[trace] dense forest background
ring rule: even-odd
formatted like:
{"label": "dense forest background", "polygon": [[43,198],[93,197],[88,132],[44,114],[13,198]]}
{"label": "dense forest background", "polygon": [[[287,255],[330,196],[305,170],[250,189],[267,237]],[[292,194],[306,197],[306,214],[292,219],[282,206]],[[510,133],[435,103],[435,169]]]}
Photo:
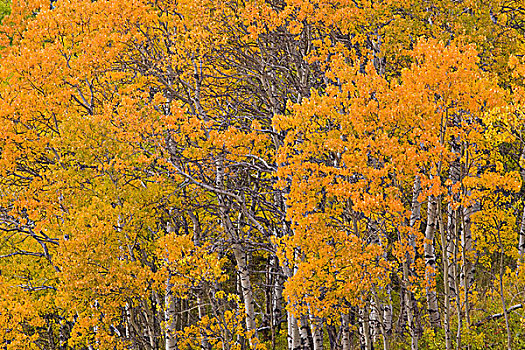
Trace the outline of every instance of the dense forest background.
{"label": "dense forest background", "polygon": [[347,350],[354,349],[521,349],[525,347],[525,59],[525,4],[520,0],[159,0],[2,0],[0,34],[0,349],[188,349]]}

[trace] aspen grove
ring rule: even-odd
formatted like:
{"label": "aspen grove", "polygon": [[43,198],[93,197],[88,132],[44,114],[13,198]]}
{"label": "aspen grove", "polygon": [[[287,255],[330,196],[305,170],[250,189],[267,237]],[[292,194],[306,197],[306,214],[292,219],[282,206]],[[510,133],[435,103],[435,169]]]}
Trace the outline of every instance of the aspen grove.
{"label": "aspen grove", "polygon": [[0,349],[258,350],[523,349],[525,345],[525,5],[523,0],[99,0],[0,0]]}

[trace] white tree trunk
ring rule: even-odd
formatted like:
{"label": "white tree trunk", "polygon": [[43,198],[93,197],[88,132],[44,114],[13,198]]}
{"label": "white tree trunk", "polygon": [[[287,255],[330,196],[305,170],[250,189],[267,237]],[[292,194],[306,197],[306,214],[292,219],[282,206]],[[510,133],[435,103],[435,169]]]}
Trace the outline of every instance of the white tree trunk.
{"label": "white tree trunk", "polygon": [[175,316],[176,312],[175,305],[175,301],[173,297],[173,293],[172,289],[173,285],[171,283],[169,276],[166,282],[166,288],[164,300],[164,311],[165,333],[165,350],[177,350],[177,342],[175,334]]}
{"label": "white tree trunk", "polygon": [[[389,350],[389,335],[387,331],[387,327],[384,316],[385,314],[385,310],[391,306],[389,305],[383,305],[379,299],[376,291],[374,290],[372,295],[373,297],[372,310],[370,318],[377,319],[376,324],[379,326],[375,328],[377,328],[382,337],[383,345],[383,350]],[[376,314],[373,317],[372,314],[374,313]],[[374,337],[374,343],[376,340]],[[389,321],[391,324],[391,319]]]}
{"label": "white tree trunk", "polygon": [[350,318],[348,314],[344,312],[341,317],[341,335],[342,350],[351,350],[350,337]]}
{"label": "white tree trunk", "polygon": [[373,343],[375,343],[382,332],[381,331],[381,323],[380,316],[378,311],[380,307],[379,300],[378,302],[377,298],[372,298],[370,304],[369,318],[370,330],[370,336],[372,340]]}
{"label": "white tree trunk", "polygon": [[464,299],[465,321],[467,322],[467,326],[470,326],[470,302],[469,298],[470,294],[470,290],[475,280],[475,265],[472,261],[475,250],[473,246],[472,231],[472,227],[471,214],[480,210],[480,204],[476,202],[473,206],[463,209],[461,242],[462,246],[462,258],[463,262],[462,266],[463,270],[461,276],[461,285],[464,292]]}
{"label": "white tree trunk", "polygon": [[391,295],[391,287],[389,284],[387,287],[388,300],[388,304],[384,305],[383,314],[384,326],[386,340],[385,341],[387,344],[392,333],[393,323],[393,303]]}
{"label": "white tree trunk", "polygon": [[429,319],[430,325],[434,328],[440,328],[440,318],[437,295],[435,286],[436,276],[436,260],[434,243],[435,231],[437,220],[437,198],[434,196],[429,196],[428,200],[427,217],[427,222],[425,232],[424,250],[425,258],[425,278],[427,282],[426,290]]}
{"label": "white tree trunk", "polygon": [[[239,243],[235,243],[232,248],[236,260],[239,277],[242,290],[242,295],[245,309],[246,317],[246,328],[249,333],[253,333],[253,337],[257,337],[257,330],[255,320],[255,313],[254,306],[255,302],[253,296],[253,292],[249,272],[246,254],[242,251],[242,247]],[[251,348],[256,346],[251,339],[250,344]]]}
{"label": "white tree trunk", "polygon": [[[450,285],[448,279],[445,277],[448,276],[448,268],[449,264],[447,262],[447,251],[442,248],[442,258],[444,262],[443,266],[444,272],[443,271],[444,279],[444,318],[445,336],[446,350],[451,350],[452,346],[451,344],[450,329]],[[446,237],[444,225],[441,213],[441,206],[438,200],[438,213],[437,218],[438,220],[442,247],[446,247]]]}
{"label": "white tree trunk", "polygon": [[311,333],[312,333],[314,350],[323,350],[323,322],[321,318],[313,316],[311,312],[310,311],[310,315]]}
{"label": "white tree trunk", "polygon": [[283,290],[283,285],[282,278],[280,275],[281,270],[278,261],[277,257],[273,256],[271,260],[271,271],[273,275],[273,289],[271,305],[272,310],[271,310],[273,317],[272,316],[273,322],[272,327],[280,326],[283,312],[282,310]]}
{"label": "white tree trunk", "polygon": [[370,331],[370,325],[368,305],[366,303],[364,308],[359,308],[359,325],[361,336],[362,341],[361,342],[361,347],[365,350],[372,350],[372,341]]}
{"label": "white tree trunk", "polygon": [[[383,339],[383,346],[384,350],[388,350],[389,346],[390,338],[392,333],[393,319],[393,304],[391,294],[391,285],[390,283],[386,285],[386,289],[388,297],[386,304],[381,303],[375,290],[374,293],[375,302],[377,305],[377,309],[378,317],[380,321],[380,329]],[[379,233],[377,235],[379,240],[379,244],[383,250],[383,258],[388,261],[388,252],[384,245],[384,240]],[[375,227],[374,227],[374,231],[378,231]],[[374,222],[373,227],[376,224]]]}
{"label": "white tree trunk", "polygon": [[301,347],[301,341],[299,329],[297,322],[297,320],[293,315],[291,312],[287,311],[288,334],[287,338],[288,342],[288,349],[291,350],[299,350]]}
{"label": "white tree trunk", "polygon": [[[241,286],[241,292],[243,299],[245,310],[245,320],[247,332],[251,334],[250,341],[250,347],[255,349],[257,340],[257,328],[256,328],[253,292],[249,273],[249,269],[247,257],[243,250],[243,246],[239,243],[239,230],[236,230],[228,214],[228,209],[222,194],[217,194],[220,215],[223,227],[226,233],[233,243],[232,248],[236,262],[238,274]],[[218,158],[216,162],[216,187],[222,190],[224,186],[224,169],[222,159]]]}
{"label": "white tree trunk", "polygon": [[[457,260],[458,248],[457,244],[458,240],[459,224],[458,220],[459,214],[458,210],[453,207],[452,203],[448,203],[447,210],[447,216],[448,220],[446,234],[447,232],[447,246],[446,246],[448,266],[448,280],[451,296],[457,300],[458,293],[457,288],[457,276],[458,274],[456,260]],[[449,170],[449,179],[450,185],[448,190],[454,201],[458,199],[458,194],[452,194],[452,186],[461,181],[461,165],[459,157],[461,153],[460,142],[459,138],[453,138],[450,142],[452,151],[456,156],[458,158],[451,162]]]}
{"label": "white tree trunk", "polygon": [[303,314],[300,318],[300,330],[301,349],[304,350],[310,349],[310,341],[308,333],[308,327],[309,329],[308,320],[308,316],[304,315]]}
{"label": "white tree trunk", "polygon": [[[523,263],[525,256],[525,204],[524,206],[522,215],[518,241],[518,250],[521,262]],[[519,163],[520,165],[520,171],[522,183],[525,183],[525,145],[522,150]]]}
{"label": "white tree trunk", "polygon": [[[416,312],[416,306],[413,300],[410,283],[411,269],[412,260],[411,256],[408,252],[405,256],[407,260],[403,262],[403,271],[405,287],[405,301],[407,309],[407,314],[409,331],[411,338],[411,350],[418,350],[418,334],[416,328],[415,316]],[[412,229],[420,221],[421,215],[421,204],[418,199],[419,195],[421,192],[421,184],[419,176],[416,176],[414,180],[411,210],[411,215],[409,224]],[[411,233],[408,238],[408,242],[415,254],[416,249],[415,236]]]}
{"label": "white tree trunk", "polygon": [[525,254],[525,205],[524,205],[521,222],[519,234],[519,241],[518,246],[519,254],[521,262],[525,261],[524,260]]}

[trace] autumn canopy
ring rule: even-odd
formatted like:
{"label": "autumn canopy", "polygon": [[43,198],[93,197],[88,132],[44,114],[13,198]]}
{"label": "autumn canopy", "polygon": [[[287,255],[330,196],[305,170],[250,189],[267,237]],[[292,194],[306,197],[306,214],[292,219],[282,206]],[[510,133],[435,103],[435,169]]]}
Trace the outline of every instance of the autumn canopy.
{"label": "autumn canopy", "polygon": [[522,349],[525,345],[525,8],[521,0],[43,0],[0,1],[0,349],[264,350],[439,349]]}

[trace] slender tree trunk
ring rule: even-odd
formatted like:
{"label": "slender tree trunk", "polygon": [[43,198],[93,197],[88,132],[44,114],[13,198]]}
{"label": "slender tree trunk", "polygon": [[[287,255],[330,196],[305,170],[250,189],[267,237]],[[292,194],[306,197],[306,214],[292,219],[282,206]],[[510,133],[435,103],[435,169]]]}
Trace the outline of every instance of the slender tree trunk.
{"label": "slender tree trunk", "polygon": [[[381,330],[380,316],[378,311],[380,306],[378,299],[373,296],[371,299],[370,304],[369,319],[371,339],[374,344],[377,340],[378,336],[382,333]],[[376,291],[372,291],[373,294]]]}
{"label": "slender tree trunk", "polygon": [[499,279],[500,299],[502,304],[506,327],[507,339],[507,350],[512,350],[512,335],[510,327],[509,316],[509,311],[507,310],[505,298],[504,293],[503,276],[505,272],[504,257],[504,248],[503,243],[501,237],[500,227],[498,227],[497,232],[498,242],[500,250],[500,268]]}
{"label": "slender tree trunk", "polygon": [[299,328],[297,323],[297,319],[293,316],[291,312],[287,311],[288,315],[288,348],[291,350],[300,350],[301,348],[301,340]]}
{"label": "slender tree trunk", "polygon": [[[415,318],[414,316],[415,312],[412,298],[412,294],[407,285],[404,295],[407,314],[408,322],[409,332],[411,339],[411,350],[418,350],[418,336],[416,331]],[[403,262],[403,273],[405,281],[408,281],[409,274],[408,270],[408,266],[407,262]]]}
{"label": "slender tree trunk", "polygon": [[[455,288],[455,296],[456,306],[457,322],[456,349],[461,350],[463,321],[462,316],[462,305],[460,291],[460,282],[457,277],[457,275],[455,275],[453,280]],[[459,236],[460,210],[456,210],[455,213],[455,229],[454,236],[456,241],[455,244],[455,249],[453,257],[453,265],[457,272],[460,268],[458,260],[458,256]]]}
{"label": "slender tree trunk", "polygon": [[164,310],[165,334],[165,350],[177,350],[177,342],[175,334],[175,315],[176,311],[175,306],[175,301],[173,297],[172,285],[170,279],[171,276],[168,276],[166,283],[166,288],[164,300]]}
{"label": "slender tree trunk", "polygon": [[461,151],[461,141],[459,137],[452,137],[450,144],[451,150],[454,154],[455,158],[450,164],[448,181],[449,181],[448,193],[451,198],[447,208],[448,215],[447,230],[447,251],[448,273],[448,280],[450,295],[456,302],[457,325],[456,344],[458,350],[461,346],[462,314],[462,306],[460,288],[460,283],[458,280],[458,273],[463,268],[459,266],[458,253],[460,242],[459,234],[461,221],[460,217],[463,213],[463,209],[457,205],[459,198],[459,193],[454,192],[455,185],[462,180]]}
{"label": "slender tree trunk", "polygon": [[[454,203],[448,203],[447,210],[447,216],[448,220],[447,225],[447,249],[448,274],[449,288],[452,296],[456,301],[459,292],[457,289],[457,283],[458,267],[456,259],[458,248],[457,244],[458,240],[457,233],[459,232],[458,227],[460,223],[458,219],[459,217],[458,213],[460,209],[455,208]],[[460,141],[458,137],[453,137],[450,142],[451,150],[457,158],[451,162],[449,170],[449,179],[450,184],[448,190],[449,194],[452,198],[452,202],[459,200],[458,193],[453,193],[451,188],[461,180],[461,165],[460,158],[461,152]]]}
{"label": "slender tree trunk", "polygon": [[[525,204],[523,208],[520,228],[518,238],[518,250],[521,264],[525,259]],[[522,181],[522,184],[525,184],[525,166],[520,166],[520,173]],[[525,146],[524,146],[521,153],[520,158],[519,164],[525,164]]]}
{"label": "slender tree trunk", "polygon": [[345,313],[341,315],[341,338],[342,350],[351,350],[350,337],[350,319],[349,314]]}
{"label": "slender tree trunk", "polygon": [[[451,346],[450,323],[450,295],[449,282],[447,278],[444,278],[444,316],[445,336],[446,350],[451,350],[452,344]],[[438,201],[438,220],[440,232],[441,240],[442,253],[443,267],[443,276],[448,276],[448,255],[446,249],[447,246],[446,241],[446,237],[442,215],[441,210],[441,203],[439,198]]]}
{"label": "slender tree trunk", "polygon": [[[301,341],[299,328],[297,323],[297,319],[294,317],[290,311],[286,310],[287,314],[287,324],[288,334],[287,332],[288,348],[290,350],[295,350],[299,349],[301,345]],[[280,265],[284,274],[287,278],[291,278],[295,272],[294,269],[290,268],[286,262],[282,262]],[[281,294],[283,289],[280,289]]]}
{"label": "slender tree trunk", "polygon": [[[253,333],[253,337],[257,337],[257,332],[255,320],[255,313],[254,306],[255,302],[253,296],[253,292],[250,278],[249,271],[246,254],[242,250],[242,246],[236,242],[232,247],[235,258],[237,265],[238,273],[242,291],[242,295],[245,309],[246,317],[246,328],[248,333]],[[254,347],[256,345],[251,342],[250,346]]]}
{"label": "slender tree trunk", "polygon": [[359,327],[361,335],[361,347],[365,350],[372,350],[373,345],[371,336],[370,327],[369,313],[368,306],[367,302],[364,307],[359,309]]}
{"label": "slender tree trunk", "polygon": [[[166,287],[164,299],[164,310],[165,334],[165,350],[173,350],[177,349],[177,340],[175,335],[176,329],[176,313],[174,293],[172,289],[173,285],[171,282],[172,273],[168,273],[168,276],[166,282]],[[169,220],[166,226],[166,231],[168,234],[176,231]]]}
{"label": "slender tree trunk", "polygon": [[425,232],[424,250],[425,258],[425,271],[426,287],[427,303],[430,325],[434,328],[439,328],[441,325],[435,281],[436,273],[436,261],[434,241],[436,223],[437,221],[437,198],[434,196],[429,196],[428,200],[427,217],[427,222]]}
{"label": "slender tree trunk", "polygon": [[[464,206],[461,215],[461,238],[463,270],[461,276],[461,285],[465,292],[465,311],[467,323],[470,323],[469,310],[469,302],[468,298],[470,286],[474,283],[475,275],[475,266],[472,260],[473,256],[475,253],[472,236],[472,224],[471,215],[480,210],[480,203],[477,199],[471,206]],[[464,142],[462,145],[462,153],[465,154],[465,158],[464,163],[461,164],[461,180],[468,174],[468,169],[470,162],[469,152],[465,150],[470,146]],[[462,192],[465,197],[470,197],[471,191],[462,185]]]}
{"label": "slender tree trunk", "polygon": [[310,342],[311,344],[310,338],[308,332],[309,328],[308,321],[308,316],[304,315],[303,314],[300,318],[300,327],[299,332],[300,330],[301,349],[304,350],[310,350]]}
{"label": "slender tree trunk", "polygon": [[[376,299],[376,303],[378,307],[378,316],[380,320],[380,325],[381,333],[383,338],[384,350],[388,350],[389,346],[390,338],[392,334],[393,320],[393,304],[391,294],[392,287],[390,283],[388,283],[385,288],[387,292],[388,299],[386,304],[382,304],[377,296],[377,294],[374,290],[374,296]],[[378,233],[377,236],[378,236],[379,244],[383,250],[383,258],[386,260],[389,260],[387,248],[386,250],[384,246],[385,246],[383,237]]]}
{"label": "slender tree trunk", "polygon": [[456,229],[456,210],[454,210],[451,204],[448,204],[447,209],[447,218],[448,218],[446,234],[446,246],[447,257],[446,262],[448,266],[448,272],[447,279],[451,298],[456,298],[456,277],[457,273],[454,258],[457,249],[456,244],[456,239],[455,235]]}
{"label": "slender tree trunk", "polygon": [[310,318],[311,330],[313,341],[313,350],[323,350],[323,320],[320,318],[312,315],[311,311],[310,313]]}
{"label": "slender tree trunk", "polygon": [[[525,260],[525,204],[523,207],[522,216],[519,234],[519,241],[518,245],[519,255],[521,263]],[[523,180],[524,182],[525,184],[525,180]]]}
{"label": "slender tree trunk", "polygon": [[273,256],[270,262],[271,268],[270,270],[273,275],[273,283],[272,304],[273,322],[272,327],[280,330],[283,311],[282,312],[283,288],[283,278],[281,274],[282,270],[279,265],[277,257]]}
{"label": "slender tree trunk", "polygon": [[151,349],[156,349],[156,337],[155,332],[154,317],[153,315],[144,301],[142,301],[142,306],[143,312],[142,312],[145,322],[145,327],[149,342],[149,345]]}
{"label": "slender tree trunk", "polygon": [[268,331],[270,334],[272,349],[275,349],[276,344],[275,341],[275,322],[274,320],[275,314],[273,306],[274,300],[274,279],[278,277],[273,274],[273,268],[274,256],[270,255],[267,261],[266,268],[265,294],[265,312],[263,316],[263,326],[268,327]]}
{"label": "slender tree trunk", "polygon": [[[410,227],[414,227],[417,222],[421,219],[421,204],[418,199],[419,195],[421,192],[421,181],[419,176],[416,176],[414,180],[412,199],[411,210],[411,215],[409,223]],[[410,235],[409,243],[415,248],[415,237],[412,235]]]}
{"label": "slender tree trunk", "polygon": [[[406,299],[405,297],[406,293],[404,283],[404,278],[400,281],[401,285],[399,287],[399,315],[397,319],[396,329],[396,333],[405,335],[408,329],[407,326],[407,313],[406,308],[407,310]],[[405,274],[404,268],[402,273]]]}
{"label": "slender tree trunk", "polygon": [[[415,317],[416,313],[416,306],[413,299],[410,283],[412,256],[409,251],[405,255],[406,259],[403,263],[403,275],[405,287],[405,304],[407,307],[407,314],[409,331],[411,338],[411,350],[418,350],[418,333],[416,327]],[[420,221],[421,215],[421,204],[418,199],[419,195],[421,192],[421,186],[420,177],[416,176],[414,181],[413,190],[411,210],[411,215],[409,225],[411,230],[415,230],[414,226]],[[410,232],[408,239],[409,245],[415,255],[416,247],[415,238],[413,232]]]}
{"label": "slender tree trunk", "polygon": [[129,307],[130,309],[129,303],[126,303],[125,306],[125,320],[126,318],[125,327],[125,333],[126,339],[130,340],[131,338],[130,328],[131,322],[131,317]]}
{"label": "slender tree trunk", "polygon": [[391,286],[387,284],[388,304],[384,305],[383,316],[384,324],[385,336],[386,338],[385,343],[388,343],[392,335],[393,321],[393,303],[391,293]]}
{"label": "slender tree trunk", "polygon": [[471,286],[474,281],[474,265],[471,260],[471,255],[474,251],[473,247],[471,225],[471,216],[474,211],[478,210],[479,204],[473,206],[468,208],[464,208],[462,224],[463,228],[462,233],[462,251],[463,269],[461,283],[464,293],[464,298],[465,320],[467,327],[470,327],[471,320],[470,319],[470,303],[469,299]]}
{"label": "slender tree trunk", "polygon": [[[287,317],[287,341],[289,350],[295,350],[299,348],[300,344],[300,339],[299,332],[296,320],[290,312],[286,309]],[[282,308],[281,304],[284,281],[276,277],[274,309],[279,320],[279,328],[281,323]],[[267,92],[272,108],[272,112],[275,117],[279,112],[274,101],[272,93],[268,93],[270,91],[270,87],[265,76],[263,74],[262,79],[264,87]],[[284,275],[284,280],[292,277],[295,272],[293,266],[289,266],[288,261],[281,261],[279,264]],[[276,203],[283,213],[286,213],[288,209],[285,198],[283,193],[278,193],[275,198]],[[293,235],[292,231],[287,225],[285,217],[281,217],[282,233],[284,235]],[[274,146],[276,151],[279,149],[282,143],[277,136],[278,134],[272,126]],[[277,230],[275,230],[274,234],[277,238]],[[278,164],[278,168],[282,165]]]}
{"label": "slender tree trunk", "polygon": [[[228,209],[225,203],[225,200],[221,194],[217,194],[219,208],[219,212],[223,226],[227,234],[232,241],[232,250],[236,261],[239,280],[241,287],[241,292],[245,309],[245,320],[247,332],[251,334],[250,341],[250,347],[255,349],[257,340],[257,331],[255,319],[255,314],[253,292],[249,271],[248,260],[242,246],[239,242],[240,238],[238,232],[235,228],[228,214]],[[219,157],[216,162],[216,185],[218,189],[223,189],[224,170],[222,161]]]}
{"label": "slender tree trunk", "polygon": [[[383,344],[383,350],[389,350],[389,334],[387,333],[387,329],[386,322],[384,317],[386,308],[391,307],[388,305],[383,305],[380,301],[376,291],[374,289],[372,294],[374,303],[373,304],[373,308],[375,308],[375,312],[376,314],[379,331],[381,333]],[[390,329],[391,331],[391,324]]]}

